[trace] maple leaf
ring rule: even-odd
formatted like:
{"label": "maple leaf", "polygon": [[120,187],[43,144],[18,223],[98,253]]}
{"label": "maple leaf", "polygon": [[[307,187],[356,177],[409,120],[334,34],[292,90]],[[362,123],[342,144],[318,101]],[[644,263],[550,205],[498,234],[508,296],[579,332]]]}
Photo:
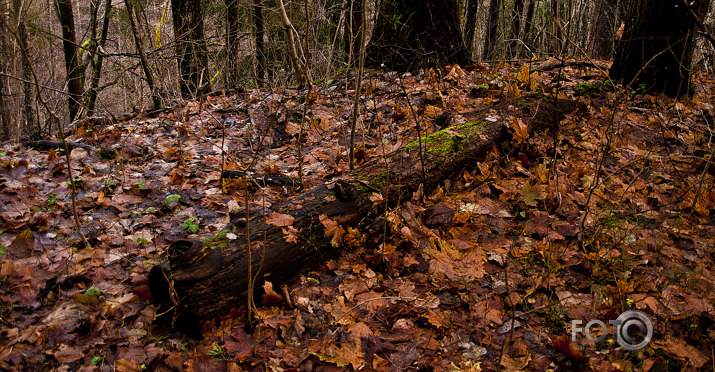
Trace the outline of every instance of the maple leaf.
{"label": "maple leaf", "polygon": [[342,241],[344,233],[345,235],[345,230],[335,221],[331,219],[324,214],[319,216],[320,221],[325,228],[324,237],[331,237],[331,245],[336,249]]}
{"label": "maple leaf", "polygon": [[276,213],[278,212],[271,212],[268,216],[265,223],[280,227],[291,226],[294,221],[294,217],[286,214]]}
{"label": "maple leaf", "polygon": [[529,136],[528,127],[521,119],[514,117],[514,118],[511,124],[511,127],[514,131],[513,139],[519,144],[523,144]]}
{"label": "maple leaf", "polygon": [[521,193],[521,198],[524,203],[529,206],[533,207],[537,207],[537,200],[544,198],[543,194],[540,189],[540,185],[538,183],[532,186],[530,183],[526,183],[522,189],[520,195]]}
{"label": "maple leaf", "polygon": [[286,226],[288,227],[282,229],[282,231],[285,237],[287,243],[298,243],[299,234],[299,230],[292,226]]}

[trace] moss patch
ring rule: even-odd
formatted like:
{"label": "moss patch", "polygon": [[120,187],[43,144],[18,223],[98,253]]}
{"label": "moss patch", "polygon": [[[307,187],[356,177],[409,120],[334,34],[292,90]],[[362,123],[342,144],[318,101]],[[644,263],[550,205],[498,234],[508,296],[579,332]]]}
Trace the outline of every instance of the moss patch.
{"label": "moss patch", "polygon": [[[473,121],[460,125],[446,128],[422,138],[422,141],[426,146],[428,154],[450,154],[461,149],[462,143],[467,139],[475,137],[481,133],[484,126],[482,122],[478,121]],[[402,148],[406,151],[412,151],[420,146],[420,140],[415,140]]]}
{"label": "moss patch", "polygon": [[207,246],[212,249],[219,248],[224,248],[228,246],[229,240],[226,236],[229,231],[224,229],[220,231],[216,234],[203,240],[203,243]]}

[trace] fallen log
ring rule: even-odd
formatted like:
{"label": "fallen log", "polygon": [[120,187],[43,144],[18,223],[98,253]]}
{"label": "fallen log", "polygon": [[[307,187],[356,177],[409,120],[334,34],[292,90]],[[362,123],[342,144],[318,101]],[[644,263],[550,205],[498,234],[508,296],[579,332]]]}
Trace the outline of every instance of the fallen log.
{"label": "fallen log", "polygon": [[[491,107],[484,111],[455,115],[447,128],[422,138],[424,163],[420,161],[418,140],[406,145],[384,158],[371,160],[352,172],[303,193],[273,208],[272,212],[281,218],[271,218],[270,214],[232,215],[231,222],[214,238],[204,242],[182,240],[173,243],[168,249],[168,258],[150,270],[149,284],[153,297],[161,306],[160,313],[165,313],[177,329],[199,336],[203,324],[216,318],[245,303],[248,283],[247,233],[250,237],[252,273],[261,279],[269,275],[274,285],[294,276],[299,272],[314,268],[323,260],[336,254],[339,241],[331,240],[334,236],[326,232],[326,227],[335,222],[341,227],[355,226],[379,213],[384,208],[374,208],[370,196],[377,191],[390,205],[409,198],[422,184],[425,195],[445,180],[457,176],[463,169],[473,167],[479,159],[484,159],[493,146],[509,141],[512,133],[508,116],[518,117],[527,123],[529,132],[557,126],[562,116],[586,105],[568,100],[557,100],[541,95],[529,95]],[[232,241],[225,239],[229,231],[239,237]]]}

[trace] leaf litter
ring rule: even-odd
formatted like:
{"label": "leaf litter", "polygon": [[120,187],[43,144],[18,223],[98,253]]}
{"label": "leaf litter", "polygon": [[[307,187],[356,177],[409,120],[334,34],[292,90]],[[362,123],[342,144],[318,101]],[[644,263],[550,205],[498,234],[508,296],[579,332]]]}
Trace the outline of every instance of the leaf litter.
{"label": "leaf litter", "polygon": [[[712,367],[715,326],[713,259],[715,198],[713,152],[713,80],[698,75],[694,98],[677,101],[658,96],[628,94],[610,89],[602,78],[585,81],[581,78],[594,72],[568,67],[560,71],[569,78],[554,84],[555,69],[538,72],[524,64],[430,70],[417,75],[372,72],[363,98],[356,142],[358,163],[387,154],[417,139],[416,118],[424,136],[438,130],[454,115],[483,109],[533,90],[586,103],[588,112],[566,116],[555,138],[553,130],[528,134],[524,121],[508,119],[515,140],[445,182],[431,194],[390,209],[380,219],[361,226],[344,226],[324,215],[320,219],[332,244],[342,248],[342,255],[290,283],[258,283],[268,294],[252,332],[247,332],[245,307],[240,306],[204,328],[203,339],[191,339],[154,322],[157,315],[147,283],[148,269],[160,263],[170,242],[182,238],[204,239],[218,233],[229,221],[229,212],[244,209],[266,215],[266,223],[282,227],[286,241],[298,241],[301,232],[292,226],[292,217],[270,211],[270,207],[301,193],[295,187],[257,185],[248,179],[221,179],[221,168],[288,177],[298,177],[297,140],[304,121],[303,164],[304,188],[311,188],[346,172],[353,81],[345,77],[319,89],[304,108],[303,91],[288,88],[264,89],[210,97],[78,135],[70,140],[116,151],[118,158],[103,158],[99,152],[75,148],[71,153],[83,230],[93,247],[82,249],[72,219],[66,165],[56,150],[40,151],[6,144],[0,165],[0,369],[74,370],[338,370],[496,370],[500,360],[503,370],[650,370],[663,364],[689,370],[707,370]],[[571,340],[571,320],[612,320],[628,308],[645,312],[654,323],[653,341],[643,350],[629,353],[609,339],[597,344],[581,338],[576,346]],[[376,192],[370,199],[381,209],[382,197]],[[509,113],[489,112],[494,120]]]}

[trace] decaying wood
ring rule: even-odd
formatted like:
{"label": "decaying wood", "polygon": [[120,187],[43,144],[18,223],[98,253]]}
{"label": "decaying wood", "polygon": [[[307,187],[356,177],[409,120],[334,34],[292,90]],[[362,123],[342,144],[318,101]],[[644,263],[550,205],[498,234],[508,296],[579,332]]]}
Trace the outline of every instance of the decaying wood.
{"label": "decaying wood", "polygon": [[[63,143],[60,141],[42,140],[37,141],[32,141],[24,142],[23,145],[27,147],[38,149],[38,150],[63,149],[64,147]],[[81,148],[90,151],[94,149],[94,147],[90,145],[74,142],[67,142],[67,147],[71,150],[77,148]]]}
{"label": "decaying wood", "polygon": [[340,250],[331,244],[331,237],[326,237],[322,216],[337,222],[342,227],[357,226],[376,217],[385,208],[375,208],[369,197],[374,193],[381,193],[384,200],[392,205],[399,201],[410,198],[423,181],[423,192],[427,194],[445,180],[458,176],[463,169],[472,167],[489,153],[495,145],[509,142],[511,134],[509,117],[518,117],[527,124],[530,132],[556,126],[565,113],[571,112],[583,106],[576,102],[533,95],[497,105],[481,112],[455,115],[448,128],[422,139],[424,150],[424,176],[419,156],[417,141],[404,146],[387,157],[371,160],[350,173],[307,191],[267,211],[266,216],[274,212],[291,216],[293,221],[290,228],[298,242],[288,243],[288,227],[270,225],[261,213],[253,213],[247,221],[243,212],[233,216],[223,235],[229,231],[239,237],[233,241],[216,239],[206,244],[194,241],[175,241],[168,249],[168,258],[151,270],[149,281],[153,296],[178,329],[199,335],[202,325],[245,303],[247,285],[246,226],[250,232],[253,272],[277,285],[301,272],[315,267],[326,258],[333,256]]}
{"label": "decaying wood", "polygon": [[223,170],[221,176],[223,179],[235,179],[242,178],[249,182],[258,186],[258,187],[275,186],[284,186],[301,187],[300,180],[297,178],[282,176],[253,174],[249,172],[235,171],[231,171]]}

